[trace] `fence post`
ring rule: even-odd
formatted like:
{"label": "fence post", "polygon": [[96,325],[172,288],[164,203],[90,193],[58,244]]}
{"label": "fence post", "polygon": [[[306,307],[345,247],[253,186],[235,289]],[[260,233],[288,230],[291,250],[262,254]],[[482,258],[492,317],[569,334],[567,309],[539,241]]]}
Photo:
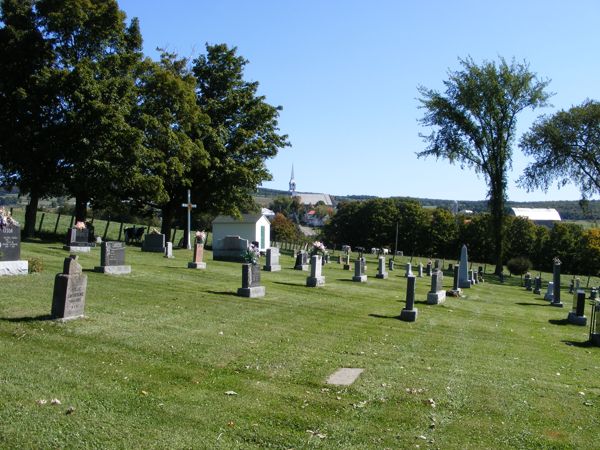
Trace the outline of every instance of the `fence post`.
{"label": "fence post", "polygon": [[58,213],[58,214],[55,225],[54,230],[54,234],[56,235],[59,222],[61,215],[61,213]]}
{"label": "fence post", "polygon": [[41,216],[39,225],[38,230],[38,234],[41,233],[42,225],[45,217],[45,213],[42,213],[42,216]]}
{"label": "fence post", "polygon": [[110,219],[108,219],[106,223],[105,229],[103,235],[103,241],[107,240],[106,239],[107,234],[110,222]]}
{"label": "fence post", "polygon": [[123,228],[123,222],[121,222],[120,225],[118,237],[117,241],[121,241],[121,237]]}

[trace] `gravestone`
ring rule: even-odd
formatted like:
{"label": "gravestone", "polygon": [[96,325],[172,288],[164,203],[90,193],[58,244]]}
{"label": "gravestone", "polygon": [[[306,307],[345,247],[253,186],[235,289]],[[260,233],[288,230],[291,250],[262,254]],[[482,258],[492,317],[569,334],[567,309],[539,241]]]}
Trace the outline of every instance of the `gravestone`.
{"label": "gravestone", "polygon": [[472,284],[469,279],[468,262],[468,254],[466,245],[462,245],[459,266],[459,283],[458,287],[462,289],[463,288],[470,288]]}
{"label": "gravestone", "polygon": [[527,291],[531,291],[532,289],[532,282],[531,275],[530,273],[526,273],[524,277],[524,284],[525,288]]}
{"label": "gravestone", "polygon": [[55,280],[51,312],[51,318],[65,321],[72,319],[80,318],[84,316],[85,299],[87,284],[87,275],[83,274],[81,266],[77,263],[75,255],[72,255],[64,260],[63,268],[63,272],[56,275]]}
{"label": "gravestone", "polygon": [[541,295],[542,280],[540,276],[538,276],[534,278],[534,285],[533,294],[537,295]]}
{"label": "gravestone", "polygon": [[249,243],[247,239],[243,239],[239,236],[235,235],[230,235],[216,241],[213,245],[213,260],[218,261],[240,262],[244,263],[245,261],[244,255],[249,247]]}
{"label": "gravestone", "polygon": [[405,278],[411,276],[413,276],[412,269],[412,264],[409,262],[407,262],[406,265]]}
{"label": "gravestone", "polygon": [[347,254],[343,256],[343,270],[351,270],[350,260],[350,256]]}
{"label": "gravestone", "polygon": [[457,295],[455,296],[460,296],[461,290],[458,286],[459,270],[459,266],[457,265],[453,267],[453,281],[452,294]]}
{"label": "gravestone", "polygon": [[308,271],[309,268],[308,263],[308,254],[304,251],[299,251],[296,256],[296,259],[294,269],[297,270]]}
{"label": "gravestone", "polygon": [[563,303],[561,302],[560,281],[560,277],[561,261],[557,258],[555,258],[553,268],[553,296],[551,306],[558,307],[564,307]]}
{"label": "gravestone", "polygon": [[165,240],[165,235],[158,233],[149,233],[144,235],[144,239],[142,244],[141,251],[146,252],[165,253],[166,249]]}
{"label": "gravestone", "polygon": [[596,300],[597,296],[597,293],[598,289],[596,288],[592,288],[590,291],[590,299],[592,300]]}
{"label": "gravestone", "polygon": [[124,242],[110,241],[106,241],[101,244],[101,257],[100,266],[96,266],[94,269],[95,272],[110,274],[127,274],[131,273],[131,265],[125,265],[125,253],[126,245]]}
{"label": "gravestone", "polygon": [[66,244],[62,248],[70,252],[75,252],[86,253],[91,251],[91,248],[95,247],[96,244],[93,242],[89,242],[89,231],[87,228],[79,229],[74,227],[67,230]]}
{"label": "gravestone", "polygon": [[547,289],[547,291],[544,297],[545,300],[549,301],[553,301],[554,291],[554,284],[551,280],[548,284]]}
{"label": "gravestone", "polygon": [[431,287],[429,292],[427,295],[427,304],[439,304],[444,302],[446,297],[446,292],[443,288],[443,273],[439,270],[437,270],[432,273],[431,282]]}
{"label": "gravestone", "polygon": [[166,242],[166,245],[164,255],[165,258],[174,258],[173,253],[173,246],[172,242]]}
{"label": "gravestone", "polygon": [[432,265],[431,261],[429,261],[426,266],[426,274],[427,276],[431,276],[432,274]]}
{"label": "gravestone", "polygon": [[317,255],[313,255],[311,258],[310,268],[311,272],[310,276],[306,280],[306,286],[311,287],[316,287],[321,286],[325,284],[325,278],[322,274],[322,267],[321,256]]}
{"label": "gravestone", "polygon": [[434,262],[433,270],[435,271],[437,270],[442,271],[443,269],[441,261],[439,259],[435,259]]}
{"label": "gravestone", "polygon": [[572,324],[583,326],[587,325],[587,319],[585,315],[586,295],[584,290],[576,290],[573,295],[573,301],[572,310],[568,314],[567,321]]}
{"label": "gravestone", "polygon": [[329,264],[329,253],[325,252],[322,256],[322,265]]}
{"label": "gravestone", "polygon": [[416,321],[418,314],[418,309],[414,307],[415,297],[416,281],[416,277],[410,275],[407,279],[406,296],[406,303],[405,308],[402,309],[400,316],[400,320],[411,322]]}
{"label": "gravestone", "polygon": [[394,271],[394,264],[395,266],[394,260],[390,258],[388,261],[388,270],[390,271]]}
{"label": "gravestone", "polygon": [[271,272],[281,271],[281,266],[279,262],[279,258],[280,256],[278,248],[272,247],[266,250],[266,262],[263,268],[263,270]]}
{"label": "gravestone", "polygon": [[0,227],[0,276],[9,275],[28,275],[28,260],[20,260],[20,237],[21,231],[19,226],[14,224],[8,224]]}
{"label": "gravestone", "polygon": [[257,264],[244,263],[242,266],[242,287],[238,288],[237,295],[239,296],[253,298],[265,296],[265,287],[260,285],[260,266]]}
{"label": "gravestone", "polygon": [[423,265],[420,261],[418,267],[418,277],[421,278],[423,277]]}
{"label": "gravestone", "polygon": [[569,294],[573,294],[576,290],[574,288],[574,279],[572,279],[570,280],[569,289]]}
{"label": "gravestone", "polygon": [[204,243],[199,242],[196,240],[193,247],[193,261],[188,263],[187,267],[193,269],[205,269],[207,264],[203,261],[204,251]]}
{"label": "gravestone", "polygon": [[376,278],[381,279],[387,279],[388,277],[388,272],[386,271],[385,258],[381,255],[378,259],[378,270],[376,276]]}
{"label": "gravestone", "polygon": [[589,339],[592,345],[596,346],[600,346],[600,302],[595,301],[592,306],[591,320],[590,327],[590,332]]}
{"label": "gravestone", "polygon": [[336,256],[337,264],[342,264],[342,255],[338,255]]}
{"label": "gravestone", "polygon": [[478,284],[477,276],[475,270],[471,269],[473,270],[470,270],[471,282],[471,284]]}
{"label": "gravestone", "polygon": [[366,282],[367,280],[367,276],[365,273],[365,262],[364,258],[361,257],[356,260],[354,265],[355,267],[354,276],[352,277],[352,281],[357,282]]}

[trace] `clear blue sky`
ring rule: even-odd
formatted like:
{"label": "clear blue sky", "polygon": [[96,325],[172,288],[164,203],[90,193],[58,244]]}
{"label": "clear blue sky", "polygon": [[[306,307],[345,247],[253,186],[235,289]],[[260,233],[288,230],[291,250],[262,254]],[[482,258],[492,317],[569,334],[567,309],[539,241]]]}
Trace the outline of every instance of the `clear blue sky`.
{"label": "clear blue sky", "polygon": [[[470,170],[451,165],[445,160],[417,159],[415,153],[425,148],[419,133],[428,131],[417,123],[423,112],[418,109],[417,86],[440,89],[448,71],[459,69],[458,58],[470,56],[477,62],[499,58],[525,60],[539,77],[552,80],[548,89],[555,93],[551,107],[522,114],[519,118],[518,137],[527,130],[536,117],[579,104],[587,98],[600,100],[600,1],[512,0],[497,2],[458,0],[454,1],[248,0],[199,1],[187,0],[119,0],[120,7],[131,17],[139,17],[147,56],[156,57],[155,47],[162,47],[186,57],[196,57],[204,52],[205,43],[225,43],[238,48],[240,54],[250,61],[246,69],[246,79],[260,82],[260,92],[270,104],[283,106],[279,123],[281,132],[288,135],[293,147],[284,149],[267,165],[274,178],[263,187],[286,189],[293,163],[299,191],[386,196],[407,196],[465,200],[483,200],[487,191],[484,179]],[[508,194],[510,200],[520,201],[577,199],[581,196],[575,187],[528,193],[514,184],[527,162],[515,144]]]}

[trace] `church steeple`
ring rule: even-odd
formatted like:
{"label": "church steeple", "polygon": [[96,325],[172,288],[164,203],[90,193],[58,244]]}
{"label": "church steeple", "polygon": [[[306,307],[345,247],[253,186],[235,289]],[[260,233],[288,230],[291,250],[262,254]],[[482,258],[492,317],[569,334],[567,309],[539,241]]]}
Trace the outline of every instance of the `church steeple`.
{"label": "church steeple", "polygon": [[291,177],[289,183],[289,192],[291,196],[295,196],[296,194],[296,184],[294,174],[294,167],[292,164]]}

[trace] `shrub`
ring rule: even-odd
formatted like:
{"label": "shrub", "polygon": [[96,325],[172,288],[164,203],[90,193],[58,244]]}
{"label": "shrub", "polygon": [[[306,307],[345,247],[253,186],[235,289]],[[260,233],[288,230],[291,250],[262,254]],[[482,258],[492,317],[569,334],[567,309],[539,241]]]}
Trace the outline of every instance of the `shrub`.
{"label": "shrub", "polygon": [[28,259],[28,269],[29,273],[38,273],[43,271],[43,263],[42,259],[35,257]]}
{"label": "shrub", "polygon": [[507,263],[507,267],[511,274],[522,275],[526,273],[531,266],[531,261],[527,258],[523,256],[517,256],[519,257],[514,257],[510,259]]}

